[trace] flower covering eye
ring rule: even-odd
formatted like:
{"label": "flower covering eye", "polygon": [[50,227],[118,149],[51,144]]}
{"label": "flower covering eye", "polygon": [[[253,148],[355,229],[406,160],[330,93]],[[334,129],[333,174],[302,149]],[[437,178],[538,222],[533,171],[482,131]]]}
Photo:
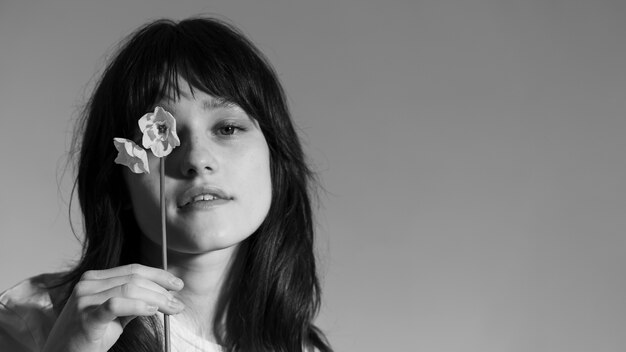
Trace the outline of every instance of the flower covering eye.
{"label": "flower covering eye", "polygon": [[150,173],[147,158],[147,154],[145,150],[137,145],[133,141],[122,138],[114,138],[114,143],[115,147],[118,151],[118,154],[114,162],[118,164],[126,166],[134,173]]}
{"label": "flower covering eye", "polygon": [[[176,133],[176,121],[172,115],[162,108],[157,106],[153,112],[145,114],[138,122],[142,135],[142,144],[144,148],[150,148],[154,155],[160,158],[166,156],[171,153],[174,148],[180,145],[180,141]],[[123,138],[114,138],[114,145],[118,151],[118,155],[114,161],[115,163],[126,166],[134,173],[149,173],[146,151],[131,140]]]}
{"label": "flower covering eye", "polygon": [[143,147],[151,149],[154,155],[158,157],[162,157],[170,154],[173,149],[181,144],[176,132],[176,121],[172,115],[158,105],[152,113],[148,113],[141,117],[138,122],[140,129],[143,134],[142,143]]}

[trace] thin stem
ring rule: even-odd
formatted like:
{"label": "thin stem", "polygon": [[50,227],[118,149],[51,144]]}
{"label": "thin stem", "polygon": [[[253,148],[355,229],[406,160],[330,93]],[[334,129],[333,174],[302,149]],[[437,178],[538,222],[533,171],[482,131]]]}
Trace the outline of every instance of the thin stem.
{"label": "thin stem", "polygon": [[[165,157],[162,157],[160,161],[160,200],[161,220],[162,242],[162,266],[164,270],[167,270],[168,265],[167,262],[167,247],[166,224],[165,199],[165,188],[164,184],[165,170]],[[165,352],[170,352],[170,338],[169,315],[164,314],[164,330],[165,348]]]}

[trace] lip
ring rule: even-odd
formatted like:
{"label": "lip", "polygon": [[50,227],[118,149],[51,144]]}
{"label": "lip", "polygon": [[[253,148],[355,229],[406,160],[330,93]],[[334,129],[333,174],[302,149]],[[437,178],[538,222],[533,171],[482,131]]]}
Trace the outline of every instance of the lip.
{"label": "lip", "polygon": [[[201,185],[192,187],[184,191],[177,199],[177,207],[180,209],[207,208],[216,205],[222,204],[233,199],[233,197],[229,195],[221,189],[217,187],[209,185]],[[203,195],[209,195],[215,197],[215,199],[194,201],[195,198]]]}

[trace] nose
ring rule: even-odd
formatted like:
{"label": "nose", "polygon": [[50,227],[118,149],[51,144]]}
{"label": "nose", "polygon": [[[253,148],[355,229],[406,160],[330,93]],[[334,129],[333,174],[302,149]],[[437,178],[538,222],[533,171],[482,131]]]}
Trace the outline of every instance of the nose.
{"label": "nose", "polygon": [[199,136],[194,136],[190,138],[187,138],[186,142],[181,139],[181,149],[179,150],[180,164],[180,171],[184,177],[191,177],[204,174],[209,174],[215,172],[217,167],[216,159],[209,141]]}

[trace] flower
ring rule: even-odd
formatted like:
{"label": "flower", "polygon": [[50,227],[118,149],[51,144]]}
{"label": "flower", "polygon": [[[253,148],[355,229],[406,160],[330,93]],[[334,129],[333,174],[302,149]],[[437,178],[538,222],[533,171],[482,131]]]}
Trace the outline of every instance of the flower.
{"label": "flower", "polygon": [[180,145],[180,141],[176,133],[176,122],[173,116],[158,105],[152,113],[148,113],[141,117],[138,122],[140,129],[143,134],[142,143],[143,147],[151,149],[154,155],[158,157],[162,157],[170,154],[173,148]]}
{"label": "flower", "polygon": [[148,165],[147,154],[145,150],[137,145],[133,141],[122,138],[114,138],[114,145],[118,151],[118,155],[114,161],[115,163],[126,166],[133,172],[136,173],[150,172]]}

